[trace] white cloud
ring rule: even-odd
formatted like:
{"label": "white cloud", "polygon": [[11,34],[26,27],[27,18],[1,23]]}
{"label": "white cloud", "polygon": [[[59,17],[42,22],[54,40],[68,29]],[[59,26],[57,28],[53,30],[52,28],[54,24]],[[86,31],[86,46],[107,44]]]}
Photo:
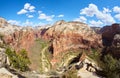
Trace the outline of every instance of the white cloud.
{"label": "white cloud", "polygon": [[24,6],[24,10],[25,8],[26,10],[30,8],[29,7],[32,5],[30,3],[26,3]]}
{"label": "white cloud", "polygon": [[33,6],[29,3],[26,3],[24,6],[24,8],[17,12],[18,15],[23,14],[25,14],[31,12],[35,12],[35,6]]}
{"label": "white cloud", "polygon": [[41,14],[42,12],[43,11],[38,11],[38,14]]}
{"label": "white cloud", "polygon": [[115,17],[116,19],[120,20],[120,14],[116,14]]}
{"label": "white cloud", "polygon": [[27,10],[23,9],[21,9],[18,13],[17,11],[18,16],[20,14],[24,14],[28,12]]}
{"label": "white cloud", "polygon": [[93,17],[94,16],[99,20],[106,24],[110,24],[115,23],[115,20],[114,19],[109,12],[110,12],[110,10],[106,8],[105,7],[103,11],[100,11],[96,5],[94,4],[89,4],[89,6],[81,10],[80,13],[80,14],[84,15],[83,14],[87,16]]}
{"label": "white cloud", "polygon": [[33,26],[33,22],[31,22],[27,19],[23,24],[22,22],[22,26]]}
{"label": "white cloud", "polygon": [[40,13],[38,19],[49,21],[52,21],[55,16],[55,15],[48,16],[45,14],[44,13]]}
{"label": "white cloud", "polygon": [[20,21],[12,20],[8,20],[7,22],[13,25],[20,25]]}
{"label": "white cloud", "polygon": [[107,13],[103,13],[99,11],[96,15],[97,18],[106,24],[110,24],[115,23],[115,21],[113,17],[112,18],[111,14]]}
{"label": "white cloud", "polygon": [[103,24],[99,19],[98,21],[92,20],[93,21],[89,21],[91,27],[92,26],[97,26],[97,27],[102,25]]}
{"label": "white cloud", "polygon": [[29,9],[30,12],[35,12],[35,7],[34,6],[30,6]]}
{"label": "white cloud", "polygon": [[116,6],[114,8],[113,6],[113,11],[116,13],[120,13],[120,7]]}
{"label": "white cloud", "polygon": [[56,17],[65,17],[63,16],[65,15],[61,14]]}
{"label": "white cloud", "polygon": [[81,17],[74,19],[74,21],[79,21],[85,23],[86,23],[87,19],[83,16],[79,16]]}
{"label": "white cloud", "polygon": [[33,18],[35,16],[27,14],[25,15],[29,18]]}
{"label": "white cloud", "polygon": [[111,10],[107,8],[104,7],[103,9],[103,13],[107,13],[111,12]]}
{"label": "white cloud", "polygon": [[94,16],[94,15],[98,10],[97,6],[93,4],[89,4],[89,6],[85,8],[80,11],[80,14],[85,14],[87,16],[92,16],[90,17]]}

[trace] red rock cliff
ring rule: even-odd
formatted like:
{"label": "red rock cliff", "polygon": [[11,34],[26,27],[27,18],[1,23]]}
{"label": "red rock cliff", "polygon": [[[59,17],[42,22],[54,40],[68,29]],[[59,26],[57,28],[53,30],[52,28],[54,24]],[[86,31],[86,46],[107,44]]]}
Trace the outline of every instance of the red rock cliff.
{"label": "red rock cliff", "polygon": [[101,40],[100,35],[96,34],[89,26],[83,23],[75,22],[71,22],[59,21],[55,23],[52,27],[45,31],[42,37],[45,39],[49,39],[50,40],[51,38],[53,49],[53,56],[55,56],[59,54],[61,52],[71,49],[79,49],[77,48],[85,49],[96,48],[101,47]]}

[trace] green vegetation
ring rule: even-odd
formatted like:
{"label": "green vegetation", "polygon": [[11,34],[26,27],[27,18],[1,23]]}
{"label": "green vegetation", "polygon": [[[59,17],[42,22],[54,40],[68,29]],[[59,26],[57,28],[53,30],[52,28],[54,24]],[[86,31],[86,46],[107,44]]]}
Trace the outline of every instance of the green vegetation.
{"label": "green vegetation", "polygon": [[21,71],[26,71],[30,68],[28,66],[30,63],[30,61],[28,57],[27,56],[27,51],[24,49],[22,49],[19,53],[18,51],[18,55],[15,51],[13,51],[9,48],[7,48],[6,51],[6,53],[9,59],[10,59],[10,63],[12,67]]}
{"label": "green vegetation", "polygon": [[94,49],[90,55],[87,55],[91,58],[97,63],[101,70],[99,70],[98,69],[97,74],[103,76],[107,78],[120,78],[120,59],[116,59],[111,56],[110,54],[106,55],[102,58],[102,59],[101,61],[101,56],[99,51],[95,50]]}
{"label": "green vegetation", "polygon": [[81,78],[77,76],[77,72],[78,72],[74,66],[73,68],[72,68],[64,73],[62,78]]}
{"label": "green vegetation", "polygon": [[102,70],[102,75],[103,75],[107,78],[120,78],[120,59],[118,60],[114,58],[110,55],[109,54],[105,56],[103,60],[103,62],[100,66],[100,67]]}
{"label": "green vegetation", "polygon": [[100,50],[94,49],[90,50],[93,52],[90,53],[86,52],[86,55],[92,59],[92,61],[93,59],[95,63],[98,64],[98,67],[101,62],[100,58],[101,56]]}

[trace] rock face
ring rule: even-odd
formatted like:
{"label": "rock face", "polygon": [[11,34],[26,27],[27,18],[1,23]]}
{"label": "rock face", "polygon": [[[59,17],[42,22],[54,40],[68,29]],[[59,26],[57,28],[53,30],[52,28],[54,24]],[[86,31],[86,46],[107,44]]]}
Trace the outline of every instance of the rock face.
{"label": "rock face", "polygon": [[23,31],[25,30],[21,30],[19,31],[15,31],[13,34],[7,35],[4,36],[4,43],[7,44],[8,44],[14,48],[15,48],[16,51],[19,51],[21,49],[27,49],[25,50],[29,51],[30,46],[33,44],[35,39],[34,32],[33,30],[29,30]]}
{"label": "rock face", "polygon": [[110,52],[108,52],[114,56],[114,57],[119,59],[120,57],[120,34],[116,34],[113,39],[112,45],[110,47]]}
{"label": "rock face", "polygon": [[103,44],[105,47],[103,50],[103,55],[105,55],[109,53],[113,55],[114,57],[119,58],[120,58],[120,24],[112,24],[111,26],[107,26],[102,28],[101,30],[102,34],[102,38]]}
{"label": "rock face", "polygon": [[103,45],[106,46],[111,46],[115,35],[118,34],[120,34],[120,24],[112,24],[111,26],[107,26],[103,27],[100,31],[102,33],[102,37]]}
{"label": "rock face", "polygon": [[55,56],[59,54],[61,52],[66,51],[70,49],[80,49],[78,48],[84,49],[88,49],[88,50],[92,48],[97,48],[101,46],[100,37],[100,36],[95,33],[89,26],[83,23],[77,22],[71,22],[59,21],[57,22],[50,28],[45,31],[42,36],[44,39],[48,39],[52,41],[53,51],[53,56]]}

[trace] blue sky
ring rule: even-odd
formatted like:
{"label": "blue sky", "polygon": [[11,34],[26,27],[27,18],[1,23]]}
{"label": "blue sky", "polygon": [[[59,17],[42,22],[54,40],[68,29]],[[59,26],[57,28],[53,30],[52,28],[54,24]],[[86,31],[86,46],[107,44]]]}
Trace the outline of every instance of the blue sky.
{"label": "blue sky", "polygon": [[118,0],[0,0],[0,17],[2,17],[4,18],[10,23],[23,26],[31,25],[34,26],[48,24],[52,24],[57,21],[59,20],[72,21],[78,21],[86,23],[91,26],[102,26],[107,25],[118,22],[119,24],[120,20],[120,1]]}

